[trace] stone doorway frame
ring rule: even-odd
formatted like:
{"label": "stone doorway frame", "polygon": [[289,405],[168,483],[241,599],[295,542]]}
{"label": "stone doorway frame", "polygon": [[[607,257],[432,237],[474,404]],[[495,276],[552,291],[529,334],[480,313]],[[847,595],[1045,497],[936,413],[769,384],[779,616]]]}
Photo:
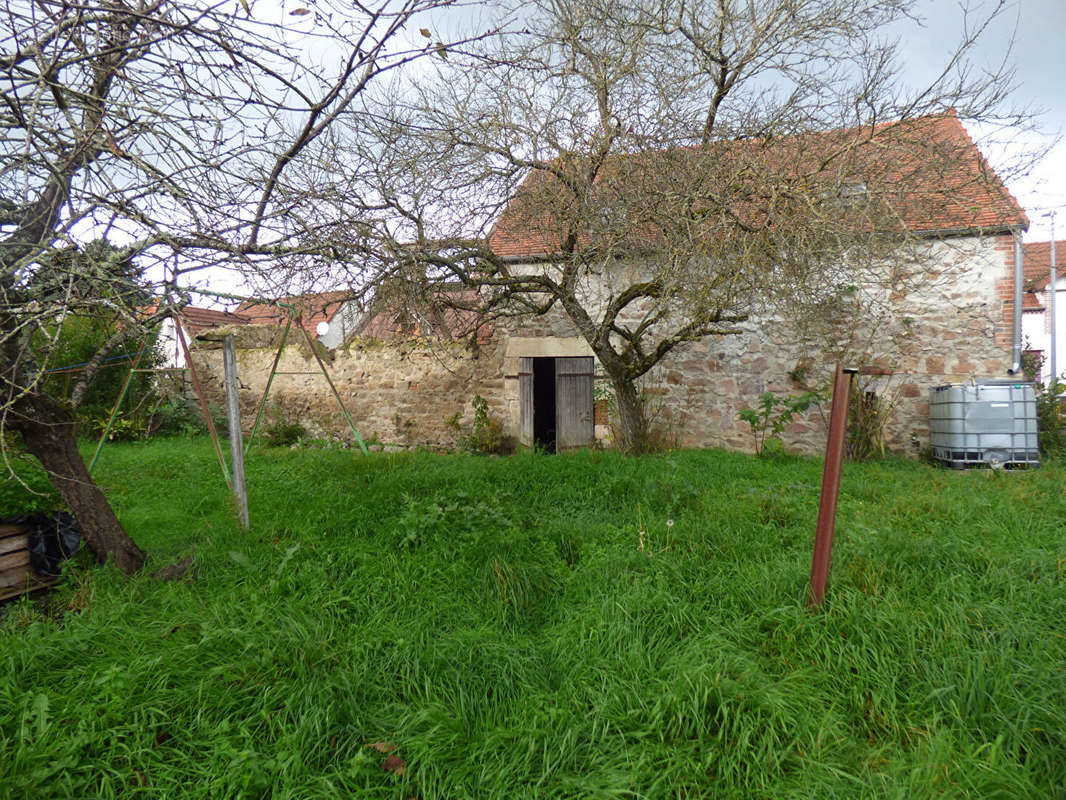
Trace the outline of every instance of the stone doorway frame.
{"label": "stone doorway frame", "polygon": [[503,394],[507,410],[505,422],[509,433],[517,438],[521,436],[520,419],[519,358],[528,358],[592,356],[595,364],[598,368],[598,361],[588,343],[582,337],[556,337],[548,336],[530,337],[508,336],[504,347],[503,372],[504,381]]}

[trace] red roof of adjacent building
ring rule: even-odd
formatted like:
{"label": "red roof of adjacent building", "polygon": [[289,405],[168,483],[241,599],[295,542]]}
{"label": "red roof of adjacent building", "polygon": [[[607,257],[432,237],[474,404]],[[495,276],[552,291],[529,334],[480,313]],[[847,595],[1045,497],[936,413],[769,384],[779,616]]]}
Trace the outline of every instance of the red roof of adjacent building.
{"label": "red roof of adjacent building", "polygon": [[[889,212],[880,223],[887,229],[928,235],[970,231],[990,233],[1029,226],[1025,213],[982,156],[954,113],[863,128],[762,140],[748,139],[649,153],[612,156],[600,171],[597,184],[621,193],[650,192],[649,196],[667,197],[673,183],[692,184],[692,175],[706,182],[699,189],[708,208],[717,208],[718,194],[728,194],[725,204],[735,215],[764,220],[770,199],[756,195],[795,188],[798,195],[817,198],[826,186],[876,197]],[[561,183],[544,169],[531,172],[492,230],[487,241],[494,252],[501,257],[547,256],[561,251],[563,238],[574,234],[572,220],[584,225],[580,209],[565,192]],[[645,244],[655,240],[655,224],[638,223],[635,227],[647,229],[639,235]],[[647,219],[670,208],[652,209],[656,199],[647,202]],[[575,166],[557,158],[558,167],[573,171]],[[588,231],[577,231],[579,241],[588,237]],[[699,171],[720,173],[703,178]],[[637,243],[630,229],[630,245]],[[646,209],[637,202],[638,214]]]}
{"label": "red roof of adjacent building", "polygon": [[282,297],[272,301],[248,301],[240,303],[235,313],[247,319],[248,324],[272,324],[279,325],[289,319],[289,309],[283,306],[294,306],[302,328],[314,338],[317,334],[317,325],[321,322],[330,322],[346,301],[351,298],[351,293],[346,290]]}
{"label": "red roof of adjacent building", "polygon": [[203,331],[224,326],[248,323],[247,317],[235,313],[191,306],[185,306],[176,312],[181,319],[184,327],[193,338]]}
{"label": "red roof of adjacent building", "polygon": [[[1035,242],[1024,244],[1024,277],[1034,291],[1041,291],[1047,286],[1050,280],[1051,248],[1051,241],[1045,242]],[[1066,275],[1066,240],[1056,240],[1056,269],[1058,278]]]}
{"label": "red roof of adjacent building", "polygon": [[1023,312],[1033,311],[1034,312],[1041,312],[1045,310],[1045,305],[1039,301],[1034,292],[1030,291],[1026,291],[1023,295],[1023,299],[1022,308]]}
{"label": "red roof of adjacent building", "polygon": [[480,304],[477,290],[456,286],[435,288],[432,297],[413,302],[406,298],[379,299],[358,329],[359,334],[367,338],[384,339],[400,336],[422,337],[431,335],[446,340],[455,340],[476,332],[483,338],[492,330],[492,325],[486,322],[477,311]]}
{"label": "red roof of adjacent building", "polygon": [[[236,313],[187,305],[179,308],[175,307],[170,308],[170,313],[181,318],[184,328],[190,335],[195,337],[202,331],[229,325],[247,324],[248,320],[244,317]],[[157,301],[140,309],[141,314],[146,318],[157,313],[161,307]]]}

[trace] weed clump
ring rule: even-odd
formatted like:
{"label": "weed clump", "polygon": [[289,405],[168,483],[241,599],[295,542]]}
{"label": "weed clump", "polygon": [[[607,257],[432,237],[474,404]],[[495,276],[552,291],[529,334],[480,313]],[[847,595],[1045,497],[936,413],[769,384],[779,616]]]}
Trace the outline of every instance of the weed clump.
{"label": "weed clump", "polygon": [[470,429],[463,431],[458,413],[447,420],[447,424],[457,432],[461,448],[468,452],[485,455],[511,455],[516,451],[517,443],[514,437],[504,433],[502,421],[489,413],[488,400],[476,394],[472,400],[473,420]]}
{"label": "weed clump", "polygon": [[276,447],[289,447],[298,443],[307,436],[306,428],[299,422],[279,418],[271,422],[264,430],[263,435],[264,442],[269,446]]}

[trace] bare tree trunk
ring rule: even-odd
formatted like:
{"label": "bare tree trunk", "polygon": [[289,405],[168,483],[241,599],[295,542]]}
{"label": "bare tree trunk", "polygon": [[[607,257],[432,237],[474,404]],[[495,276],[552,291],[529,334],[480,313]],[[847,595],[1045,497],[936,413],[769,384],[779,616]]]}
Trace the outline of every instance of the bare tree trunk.
{"label": "bare tree trunk", "polygon": [[627,453],[634,454],[645,452],[648,446],[648,424],[643,401],[633,380],[627,377],[617,377],[612,375],[611,379],[615,394],[619,427],[618,431],[619,439],[616,443],[620,450]]}
{"label": "bare tree trunk", "polygon": [[109,560],[126,574],[132,574],[142,567],[145,554],[127,534],[98,485],[94,482],[78,449],[75,436],[75,423],[71,414],[43,395],[35,393],[22,398],[8,416],[8,425],[21,433],[27,450],[38,459],[47,472],[51,482],[68,506],[77,521],[87,544],[100,564]]}

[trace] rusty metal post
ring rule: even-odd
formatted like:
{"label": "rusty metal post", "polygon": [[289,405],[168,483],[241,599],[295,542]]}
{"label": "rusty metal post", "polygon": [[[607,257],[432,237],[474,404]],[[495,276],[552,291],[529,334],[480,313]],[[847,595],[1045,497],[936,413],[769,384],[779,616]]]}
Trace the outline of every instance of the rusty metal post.
{"label": "rusty metal post", "polygon": [[835,373],[829,427],[823,471],[823,475],[812,562],[808,603],[811,606],[821,606],[827,585],[835,526],[837,505],[844,452],[852,376],[858,370],[837,364]]}
{"label": "rusty metal post", "polygon": [[222,470],[228,487],[232,490],[233,484],[228,467],[222,452],[217,433],[208,408],[203,390],[198,377],[182,327],[182,320],[175,317],[175,332],[182,349],[191,380],[197,397]]}

